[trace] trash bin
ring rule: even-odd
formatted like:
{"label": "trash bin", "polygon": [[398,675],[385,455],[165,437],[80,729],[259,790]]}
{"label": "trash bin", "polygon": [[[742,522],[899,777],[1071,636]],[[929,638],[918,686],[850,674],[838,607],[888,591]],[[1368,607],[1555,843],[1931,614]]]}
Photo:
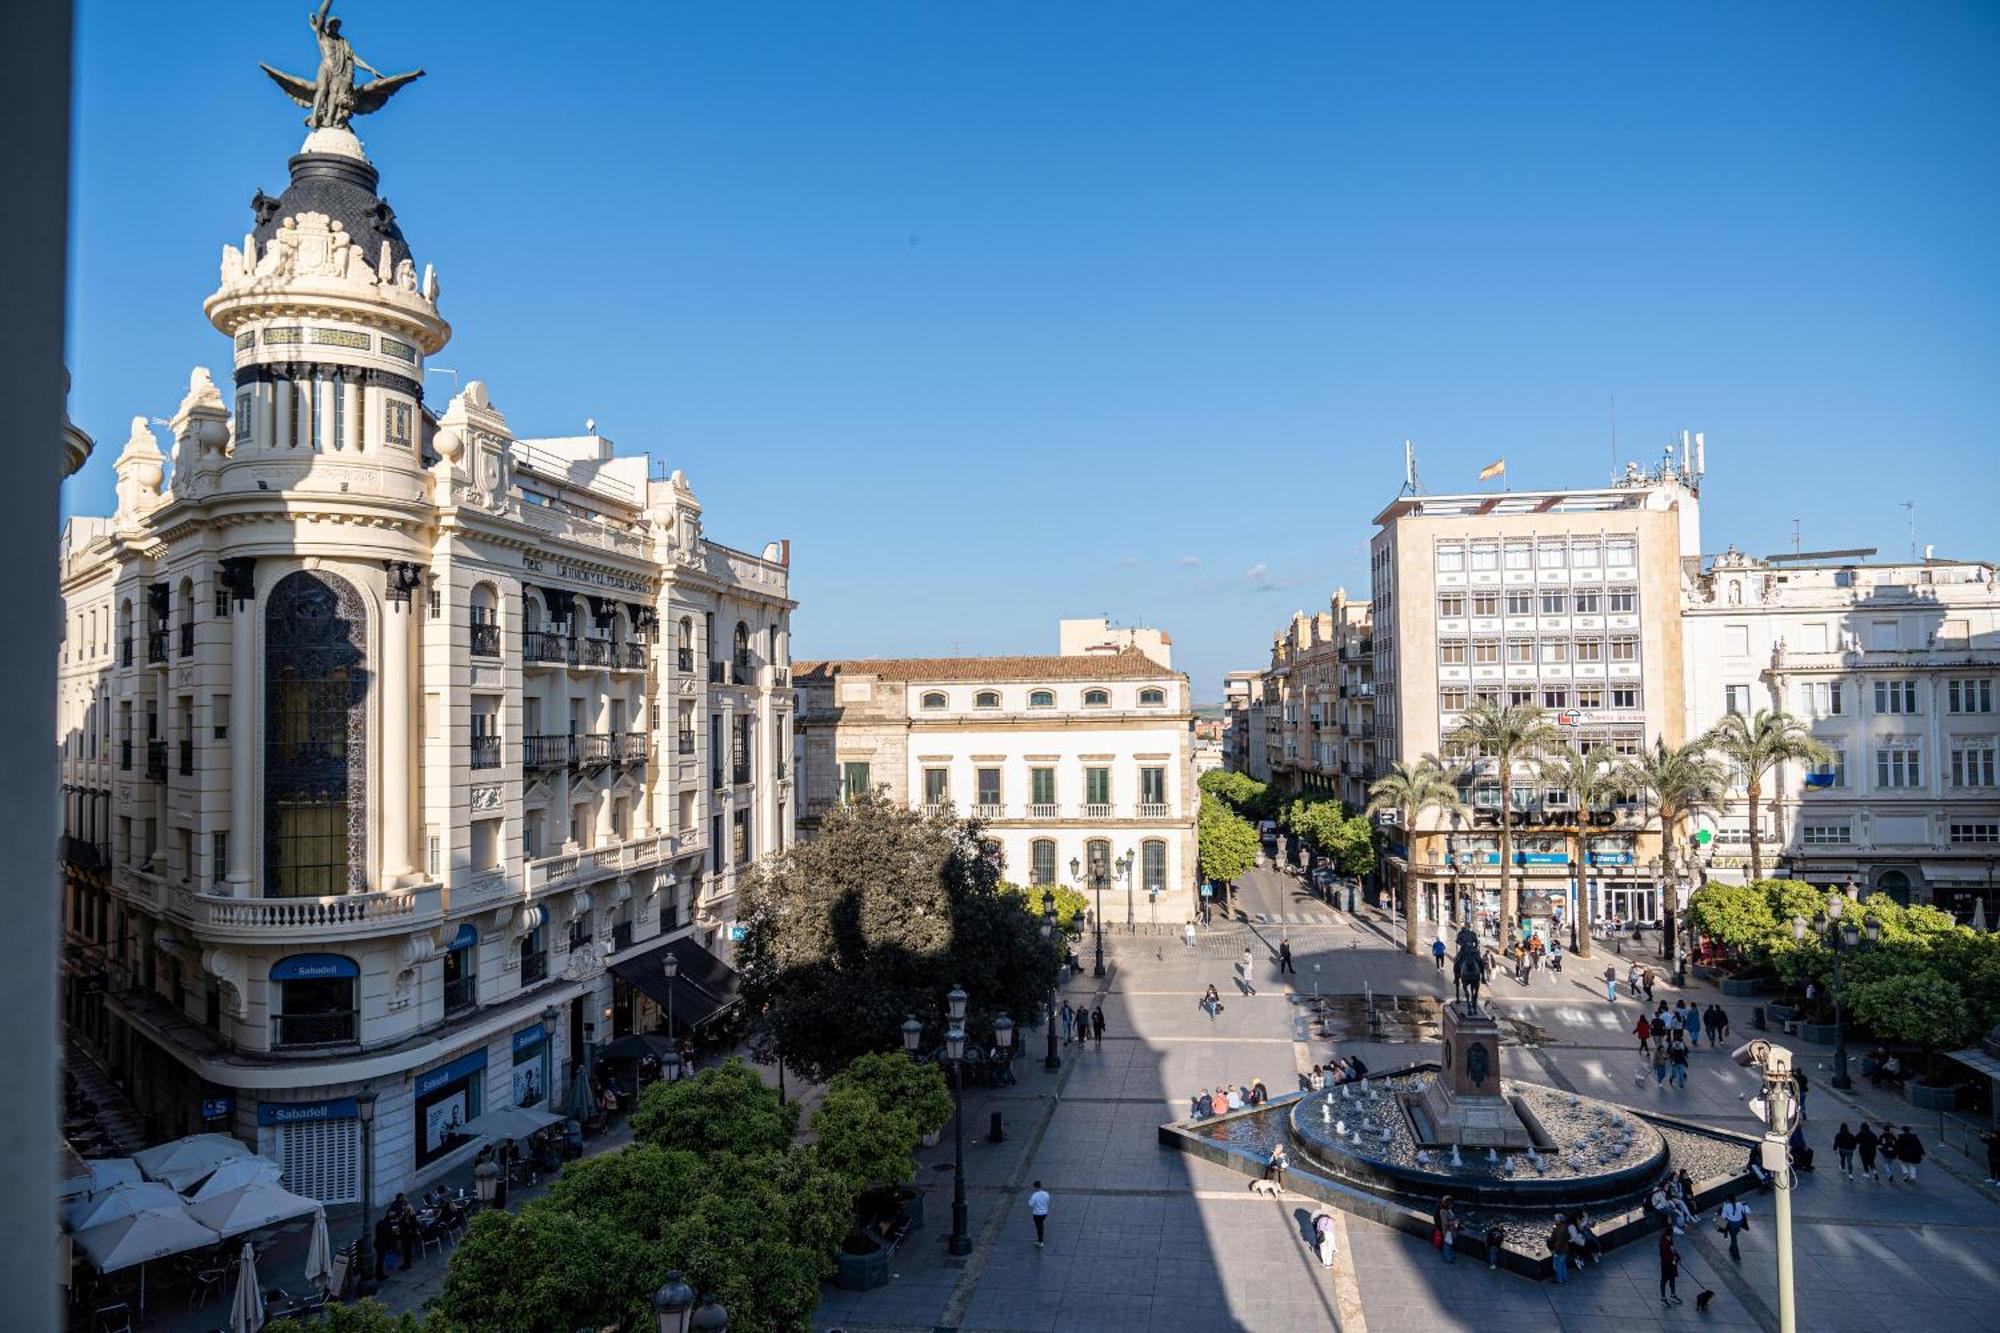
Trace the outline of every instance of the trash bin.
{"label": "trash bin", "polygon": [[1751,1020],[1753,1028],[1757,1030],[1767,1030],[1767,1023],[1764,1005],[1754,1005],[1751,1012]]}
{"label": "trash bin", "polygon": [[1003,1120],[1002,1113],[997,1110],[991,1113],[988,1137],[989,1142],[998,1144],[1004,1140]]}

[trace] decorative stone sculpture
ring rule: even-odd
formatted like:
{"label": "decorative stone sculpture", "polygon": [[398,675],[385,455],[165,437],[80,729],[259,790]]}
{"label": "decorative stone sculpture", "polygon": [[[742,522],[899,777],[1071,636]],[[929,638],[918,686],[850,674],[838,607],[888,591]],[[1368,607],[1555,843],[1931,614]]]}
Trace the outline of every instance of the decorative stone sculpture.
{"label": "decorative stone sculpture", "polygon": [[[315,78],[310,81],[263,64],[259,65],[289,98],[310,112],[303,122],[312,129],[346,129],[353,117],[379,111],[396,92],[425,75],[422,68],[387,77],[359,57],[341,31],[341,19],[329,17],[332,0],[324,0],[316,13],[308,17],[321,53]],[[357,86],[355,80],[356,67],[376,76],[371,82]]]}

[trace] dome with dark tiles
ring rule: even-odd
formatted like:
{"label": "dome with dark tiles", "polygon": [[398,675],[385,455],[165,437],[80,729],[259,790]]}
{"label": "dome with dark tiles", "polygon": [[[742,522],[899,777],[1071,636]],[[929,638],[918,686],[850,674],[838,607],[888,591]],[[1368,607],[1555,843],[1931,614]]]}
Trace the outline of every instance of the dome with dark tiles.
{"label": "dome with dark tiles", "polygon": [[259,251],[274,235],[283,219],[311,212],[324,214],[333,222],[339,223],[372,267],[378,263],[384,241],[390,247],[390,271],[412,255],[389,203],[378,195],[379,171],[365,159],[340,153],[304,152],[290,159],[291,180],[286,190],[274,199],[260,189],[251,202]]}

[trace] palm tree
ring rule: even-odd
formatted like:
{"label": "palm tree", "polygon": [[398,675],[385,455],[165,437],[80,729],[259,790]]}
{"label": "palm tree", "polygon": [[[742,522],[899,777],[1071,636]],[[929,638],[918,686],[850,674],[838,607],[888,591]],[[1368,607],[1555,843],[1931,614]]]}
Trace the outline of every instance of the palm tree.
{"label": "palm tree", "polygon": [[1786,712],[1759,709],[1751,719],[1737,713],[1728,713],[1708,734],[1707,743],[1744,781],[1750,814],[1748,830],[1751,880],[1762,879],[1760,811],[1763,778],[1775,765],[1787,761],[1815,764],[1831,763],[1834,752],[1811,735],[1805,723]]}
{"label": "palm tree", "polygon": [[1518,899],[1512,873],[1511,826],[1514,765],[1532,763],[1543,753],[1563,745],[1561,732],[1545,709],[1532,704],[1502,704],[1492,701],[1473,704],[1447,739],[1467,749],[1476,758],[1490,759],[1497,765],[1500,801],[1501,940],[1505,943],[1515,942],[1518,926]]}
{"label": "palm tree", "polygon": [[1661,740],[1654,751],[1629,764],[1628,777],[1633,786],[1650,797],[1661,828],[1662,902],[1663,920],[1662,945],[1664,958],[1677,958],[1675,937],[1677,898],[1674,887],[1674,837],[1680,826],[1698,812],[1718,813],[1725,795],[1729,776],[1726,764],[1709,753],[1709,739],[1705,736],[1671,751]]}
{"label": "palm tree", "polygon": [[1576,816],[1576,827],[1571,837],[1571,870],[1574,893],[1571,917],[1571,948],[1578,958],[1589,958],[1590,931],[1582,923],[1586,899],[1582,869],[1585,859],[1586,826],[1593,812],[1611,804],[1618,795],[1630,790],[1633,783],[1621,760],[1613,752],[1596,745],[1586,751],[1569,742],[1544,756],[1538,766],[1538,775],[1548,786],[1566,791]]}
{"label": "palm tree", "polygon": [[[1451,776],[1434,756],[1427,756],[1414,763],[1395,762],[1388,774],[1372,783],[1368,790],[1370,799],[1365,814],[1393,813],[1403,831],[1405,843],[1405,885],[1409,885],[1409,864],[1415,853],[1414,833],[1418,819],[1428,809],[1457,810],[1462,808],[1462,802]],[[1406,911],[1406,947],[1413,955],[1421,952],[1415,911]]]}

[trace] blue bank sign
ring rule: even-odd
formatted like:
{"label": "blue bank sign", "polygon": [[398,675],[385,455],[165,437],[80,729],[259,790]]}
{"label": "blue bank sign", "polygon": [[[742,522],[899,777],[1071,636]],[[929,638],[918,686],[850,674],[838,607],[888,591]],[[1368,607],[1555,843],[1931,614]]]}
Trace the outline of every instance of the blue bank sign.
{"label": "blue bank sign", "polygon": [[356,1100],[351,1097],[312,1102],[296,1103],[261,1103],[258,1108],[259,1125],[268,1126],[355,1118],[358,1114]]}

